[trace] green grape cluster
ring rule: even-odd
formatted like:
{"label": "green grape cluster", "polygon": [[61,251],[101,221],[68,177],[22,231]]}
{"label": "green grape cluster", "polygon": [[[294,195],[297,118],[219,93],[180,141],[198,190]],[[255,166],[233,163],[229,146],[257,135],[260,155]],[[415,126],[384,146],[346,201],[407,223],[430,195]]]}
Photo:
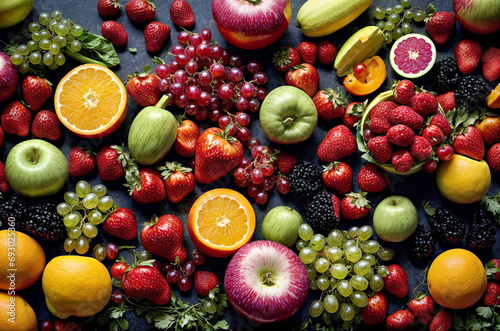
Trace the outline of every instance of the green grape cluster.
{"label": "green grape cluster", "polygon": [[68,236],[64,243],[64,250],[69,253],[74,250],[79,254],[85,254],[89,249],[91,239],[97,236],[98,230],[96,226],[104,221],[108,214],[114,211],[114,201],[112,197],[107,195],[107,188],[101,184],[95,185],[92,189],[88,182],[84,181],[79,181],[76,185],[75,192],[69,191],[64,194],[64,201],[57,206],[57,211],[59,215],[63,216],[63,222],[66,227]]}
{"label": "green grape cluster", "polygon": [[368,291],[381,291],[384,286],[384,278],[389,274],[386,266],[379,264],[379,260],[388,261],[394,257],[394,250],[390,248],[384,248],[375,240],[371,240],[373,230],[370,226],[352,227],[348,231],[332,230],[327,237],[321,234],[315,234],[309,224],[302,224],[298,230],[299,239],[296,243],[300,259],[304,264],[307,271],[311,290],[322,290],[321,298],[313,302],[309,308],[309,312],[312,317],[320,317],[325,324],[330,324],[334,321],[352,322],[357,314],[368,304]]}
{"label": "green grape cluster", "polygon": [[375,25],[383,31],[386,38],[386,44],[389,44],[407,34],[412,33],[412,28],[411,24],[413,21],[420,22],[424,20],[426,16],[426,12],[419,7],[414,7],[410,8],[410,0],[401,0],[399,4],[393,7],[384,8],[380,6],[376,6],[373,11],[374,18],[380,21]]}
{"label": "green grape cluster", "polygon": [[75,52],[79,52],[82,46],[80,41],[75,38],[83,34],[83,27],[72,22],[71,20],[62,18],[62,13],[59,9],[52,12],[52,16],[47,13],[41,13],[39,16],[39,21],[30,23],[27,30],[31,33],[31,39],[25,44],[19,45],[16,50],[11,56],[11,63],[18,66],[20,73],[28,73],[30,66],[43,65],[47,66],[49,70],[54,70],[65,63],[66,59],[63,50],[68,47]]}

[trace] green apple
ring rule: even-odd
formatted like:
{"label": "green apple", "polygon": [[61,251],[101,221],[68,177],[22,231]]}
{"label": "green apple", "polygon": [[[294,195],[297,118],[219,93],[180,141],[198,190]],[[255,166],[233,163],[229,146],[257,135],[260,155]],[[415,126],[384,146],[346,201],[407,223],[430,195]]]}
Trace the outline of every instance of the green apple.
{"label": "green apple", "polygon": [[284,206],[277,206],[267,213],[262,223],[262,235],[264,240],[271,240],[282,244],[288,247],[290,247],[294,245],[298,238],[298,228],[304,222],[302,217],[298,212],[291,208]]}
{"label": "green apple", "polygon": [[7,28],[12,26],[22,21],[28,16],[32,9],[34,5],[34,0],[2,0],[0,3],[0,29]]}
{"label": "green apple", "polygon": [[5,169],[7,179],[11,187],[17,194],[31,198],[36,198],[53,195],[59,191],[64,186],[69,174],[69,165],[63,153],[57,148],[51,144],[42,140],[34,139],[21,142],[12,148],[7,157]]}
{"label": "green apple", "polygon": [[401,242],[408,238],[416,229],[418,222],[418,213],[413,203],[407,198],[403,196],[389,196],[380,202],[375,209],[373,217],[373,226],[378,236],[385,241],[392,242]]}

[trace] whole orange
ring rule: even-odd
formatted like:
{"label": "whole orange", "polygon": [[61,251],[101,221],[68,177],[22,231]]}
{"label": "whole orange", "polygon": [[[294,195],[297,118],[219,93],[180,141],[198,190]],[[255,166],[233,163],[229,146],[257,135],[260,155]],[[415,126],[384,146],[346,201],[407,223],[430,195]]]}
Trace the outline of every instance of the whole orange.
{"label": "whole orange", "polygon": [[487,283],[487,279],[484,267],[482,263],[477,256],[468,250],[460,249],[451,249],[440,254],[433,262],[430,268],[427,276],[427,280],[429,291],[434,300],[442,306],[452,309],[462,309],[467,308],[475,304],[482,296],[486,288]]}
{"label": "whole orange", "polygon": [[7,331],[11,330],[22,331],[37,331],[37,318],[35,313],[31,306],[21,297],[18,295],[10,295],[4,292],[0,292],[0,331]]}

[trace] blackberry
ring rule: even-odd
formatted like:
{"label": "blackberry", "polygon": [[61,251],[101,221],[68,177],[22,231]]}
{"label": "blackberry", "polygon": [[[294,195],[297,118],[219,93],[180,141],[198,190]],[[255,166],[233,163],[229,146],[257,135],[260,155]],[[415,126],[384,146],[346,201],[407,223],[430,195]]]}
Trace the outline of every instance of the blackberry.
{"label": "blackberry", "polygon": [[445,243],[451,243],[455,244],[461,242],[464,237],[465,233],[465,225],[463,221],[458,217],[456,213],[450,210],[441,208],[437,208],[433,216],[429,216],[428,222],[432,230],[435,234],[437,238],[441,241]]}
{"label": "blackberry", "polygon": [[422,225],[418,225],[415,231],[411,236],[409,240],[408,249],[407,253],[410,260],[416,262],[430,257],[433,251],[435,239],[431,231],[425,229]]}
{"label": "blackberry", "polygon": [[307,221],[315,233],[320,233],[326,236],[334,229],[339,225],[339,219],[335,215],[335,213],[332,201],[332,194],[325,190],[323,190],[316,194],[305,204],[306,216]]}
{"label": "blackberry", "polygon": [[467,233],[466,242],[468,248],[475,250],[486,250],[492,247],[496,242],[496,233],[497,231],[494,225],[493,218],[492,214],[481,207],[474,215],[470,226]]}
{"label": "blackberry", "polygon": [[461,78],[459,83],[457,87],[454,92],[456,103],[458,107],[465,107],[468,111],[472,111],[477,109],[481,104],[483,104],[488,95],[489,91],[485,81],[476,75],[469,75]]}
{"label": "blackberry", "polygon": [[322,172],[320,168],[316,165],[310,162],[306,161],[298,161],[294,166],[288,176],[290,185],[290,192],[294,198],[303,200],[305,202],[310,199],[318,192],[323,188],[322,176]]}
{"label": "blackberry", "polygon": [[432,80],[433,90],[440,94],[447,92],[452,91],[457,87],[460,80],[461,76],[456,60],[452,57],[448,57],[436,63],[433,69],[433,75]]}
{"label": "blackberry", "polygon": [[7,196],[0,200],[0,218],[4,226],[8,221],[9,217],[14,217],[15,223],[23,222],[27,212],[27,206],[24,201],[19,199],[16,194],[12,194],[10,198],[7,201]]}

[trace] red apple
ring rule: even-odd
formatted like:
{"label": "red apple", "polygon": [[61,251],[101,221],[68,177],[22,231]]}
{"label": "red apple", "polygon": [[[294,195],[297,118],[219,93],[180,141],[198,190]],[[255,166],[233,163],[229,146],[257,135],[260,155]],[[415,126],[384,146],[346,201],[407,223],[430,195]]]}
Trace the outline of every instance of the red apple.
{"label": "red apple", "polygon": [[231,260],[225,272],[224,289],[229,302],[237,313],[254,322],[267,324],[281,321],[294,315],[305,302],[309,289],[309,284],[307,272],[303,264],[295,253],[285,246],[273,241],[261,240],[248,243],[238,250]]}
{"label": "red apple", "polygon": [[227,41],[236,46],[245,49],[252,50],[262,48],[270,45],[279,39],[288,27],[292,14],[291,0],[213,0],[212,5],[212,12],[217,27],[221,34]]}
{"label": "red apple", "polygon": [[17,68],[12,64],[8,55],[0,51],[0,103],[10,98],[15,91],[17,87],[19,80],[19,76]]}
{"label": "red apple", "polygon": [[500,1],[496,0],[453,0],[453,7],[455,15],[459,23],[466,29],[474,33],[481,34],[490,34],[500,30]]}

